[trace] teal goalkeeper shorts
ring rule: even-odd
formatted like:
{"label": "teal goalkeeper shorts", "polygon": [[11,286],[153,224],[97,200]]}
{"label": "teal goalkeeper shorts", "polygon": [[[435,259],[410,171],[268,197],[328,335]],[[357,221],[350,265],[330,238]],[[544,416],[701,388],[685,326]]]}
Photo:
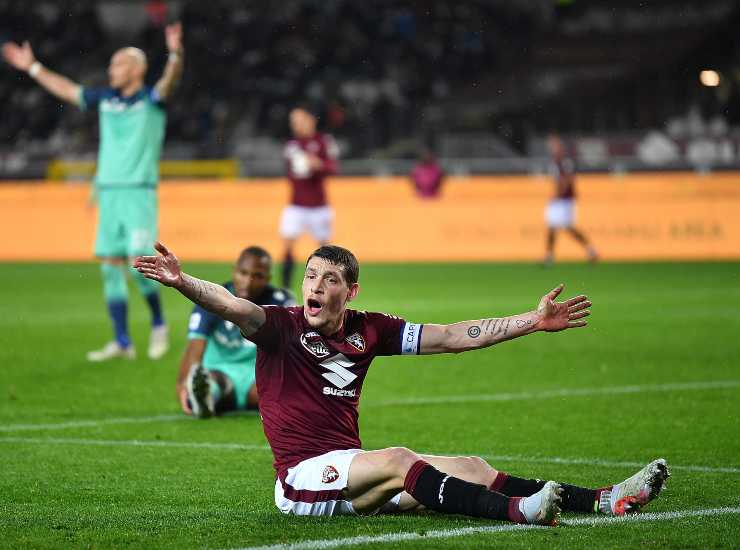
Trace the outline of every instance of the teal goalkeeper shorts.
{"label": "teal goalkeeper shorts", "polygon": [[156,188],[98,188],[99,213],[95,247],[95,256],[103,258],[131,258],[136,256],[154,254],[153,248],[158,232],[158,197]]}
{"label": "teal goalkeeper shorts", "polygon": [[222,364],[218,366],[203,365],[208,371],[219,371],[223,373],[233,382],[236,399],[236,410],[246,410],[247,406],[247,394],[254,383],[256,378],[255,366],[253,362],[251,365],[237,364]]}

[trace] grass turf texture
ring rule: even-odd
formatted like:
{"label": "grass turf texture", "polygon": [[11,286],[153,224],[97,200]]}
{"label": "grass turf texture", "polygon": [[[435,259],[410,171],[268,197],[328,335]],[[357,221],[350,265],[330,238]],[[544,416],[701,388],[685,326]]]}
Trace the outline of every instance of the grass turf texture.
{"label": "grass turf texture", "polygon": [[[415,322],[446,322],[532,310],[541,295],[563,280],[567,296],[586,292],[594,302],[590,328],[555,335],[539,334],[482,351],[449,356],[376,359],[365,384],[361,413],[362,436],[366,449],[398,445],[440,454],[506,455],[513,458],[492,461],[494,467],[520,475],[555,479],[590,486],[621,480],[635,471],[634,467],[552,463],[551,457],[641,462],[664,455],[672,464],[740,468],[740,387],[542,398],[499,402],[479,400],[410,405],[386,404],[382,402],[439,396],[469,396],[544,390],[740,380],[740,264],[559,264],[549,270],[526,264],[368,265],[362,267],[363,290],[355,307],[395,313]],[[164,292],[165,311],[171,328],[173,348],[162,362],[147,361],[148,312],[132,287],[131,325],[140,360],[88,365],[83,355],[111,337],[96,264],[0,264],[0,286],[4,289],[0,319],[2,379],[0,386],[0,547],[70,548],[220,548],[489,525],[497,523],[431,514],[354,518],[303,518],[282,516],[273,505],[273,472],[258,416],[249,415],[202,421],[179,418],[173,381],[185,339],[189,303],[170,289]],[[738,514],[596,527],[577,526],[386,544],[382,547],[430,548],[549,545],[566,548],[622,547],[640,544],[679,547],[728,547],[738,545]],[[667,491],[647,509],[650,513],[740,505],[740,472],[704,472],[675,468]],[[162,415],[166,418],[150,422],[20,430],[12,426]],[[190,264],[187,271],[218,282],[229,277],[228,265]],[[241,444],[206,447],[176,446],[172,443]]]}

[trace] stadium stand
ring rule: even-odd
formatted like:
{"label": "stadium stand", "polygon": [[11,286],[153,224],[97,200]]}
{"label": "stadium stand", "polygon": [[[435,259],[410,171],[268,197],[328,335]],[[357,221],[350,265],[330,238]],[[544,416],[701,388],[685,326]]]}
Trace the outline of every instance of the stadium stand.
{"label": "stadium stand", "polygon": [[[679,140],[678,163],[686,161],[690,144],[679,141],[703,136],[728,137],[732,155],[713,155],[734,164],[740,139],[732,129],[740,123],[740,84],[732,75],[740,57],[734,36],[740,9],[729,0],[708,0],[699,7],[693,2],[659,1],[640,6],[633,2],[558,3],[542,0],[511,3],[479,0],[455,4],[439,0],[415,4],[393,0],[370,4],[345,1],[285,0],[276,11],[267,1],[167,2],[156,0],[125,7],[115,2],[66,4],[4,0],[0,4],[0,38],[31,41],[44,63],[89,85],[104,84],[104,67],[112,50],[124,44],[139,44],[150,56],[151,76],[158,74],[166,55],[160,36],[163,23],[179,17],[186,27],[187,67],[178,100],[169,112],[167,159],[236,157],[244,163],[244,174],[273,175],[280,173],[280,143],[287,133],[286,114],[291,105],[305,99],[321,107],[324,127],[338,138],[345,158],[413,159],[421,142],[432,146],[455,172],[455,159],[470,158],[459,171],[499,171],[496,166],[475,159],[507,159],[506,171],[532,170],[519,160],[542,153],[542,136],[550,130],[581,137],[599,136],[600,142],[586,141],[586,165],[597,169],[614,168],[598,159],[628,154],[643,164],[638,148],[650,129]],[[5,174],[9,167],[28,168],[54,157],[91,160],[96,144],[95,126],[87,123],[96,115],[65,108],[23,76],[3,66],[0,75],[14,85],[0,87],[0,166]],[[697,74],[704,67],[714,67],[728,75],[716,89],[700,85]],[[344,168],[353,174],[373,171],[366,164],[348,162]],[[387,171],[405,173],[409,165],[390,163]]]}

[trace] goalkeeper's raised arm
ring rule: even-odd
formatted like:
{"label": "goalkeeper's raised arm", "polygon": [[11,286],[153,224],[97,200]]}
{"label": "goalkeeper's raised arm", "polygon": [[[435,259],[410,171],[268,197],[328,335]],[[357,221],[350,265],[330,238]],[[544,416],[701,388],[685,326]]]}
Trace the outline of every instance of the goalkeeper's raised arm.
{"label": "goalkeeper's raised arm", "polygon": [[36,58],[29,42],[25,41],[21,45],[11,42],[6,42],[3,46],[2,51],[4,59],[12,66],[21,71],[28,73],[30,77],[36,80],[43,88],[63,101],[79,106],[81,102],[80,85],[66,77],[55,72],[43,66]]}
{"label": "goalkeeper's raised arm", "polygon": [[163,74],[156,84],[155,89],[163,101],[168,100],[179,81],[182,73],[184,62],[184,50],[182,42],[182,24],[179,22],[166,26],[165,31],[166,44],[168,51],[168,60],[164,70]]}
{"label": "goalkeeper's raised arm", "polygon": [[583,319],[591,314],[588,309],[592,304],[585,295],[580,295],[563,302],[554,301],[564,288],[562,284],[542,297],[536,310],[518,315],[460,322],[446,325],[425,324],[422,332],[419,353],[424,354],[462,352],[491,346],[495,344],[539,331],[553,332],[586,326],[587,322]]}

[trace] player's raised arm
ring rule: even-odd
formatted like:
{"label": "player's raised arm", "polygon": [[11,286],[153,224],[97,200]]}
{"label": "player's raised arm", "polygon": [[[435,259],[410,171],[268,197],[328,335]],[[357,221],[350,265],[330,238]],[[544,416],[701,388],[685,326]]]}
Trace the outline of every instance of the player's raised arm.
{"label": "player's raised arm", "polygon": [[12,42],[6,42],[2,48],[3,58],[11,65],[17,69],[28,73],[30,77],[34,79],[46,90],[62,100],[79,106],[81,101],[80,85],[73,81],[44,67],[35,57],[29,42],[25,41],[21,46]]}
{"label": "player's raised arm", "polygon": [[555,332],[567,329],[587,326],[587,322],[583,319],[591,314],[588,309],[592,304],[585,295],[580,295],[563,302],[554,301],[564,288],[561,284],[543,297],[540,301],[537,310],[513,316],[467,321],[446,325],[425,324],[422,332],[419,353],[424,354],[462,352],[491,346],[503,341],[540,331]]}
{"label": "player's raised arm", "polygon": [[182,43],[182,26],[180,22],[172,24],[165,27],[165,35],[168,52],[168,60],[162,76],[156,84],[155,88],[159,96],[163,101],[167,100],[177,85],[182,74],[183,66],[184,49]]}
{"label": "player's raised arm", "polygon": [[154,246],[160,254],[156,256],[140,256],[135,259],[134,267],[147,278],[155,280],[166,286],[173,287],[193,302],[240,327],[245,336],[249,336],[255,333],[265,322],[265,313],[261,307],[247,300],[236,297],[227,290],[223,286],[193,277],[182,272],[179,261],[175,255],[166,248],[163,244],[158,242]]}

